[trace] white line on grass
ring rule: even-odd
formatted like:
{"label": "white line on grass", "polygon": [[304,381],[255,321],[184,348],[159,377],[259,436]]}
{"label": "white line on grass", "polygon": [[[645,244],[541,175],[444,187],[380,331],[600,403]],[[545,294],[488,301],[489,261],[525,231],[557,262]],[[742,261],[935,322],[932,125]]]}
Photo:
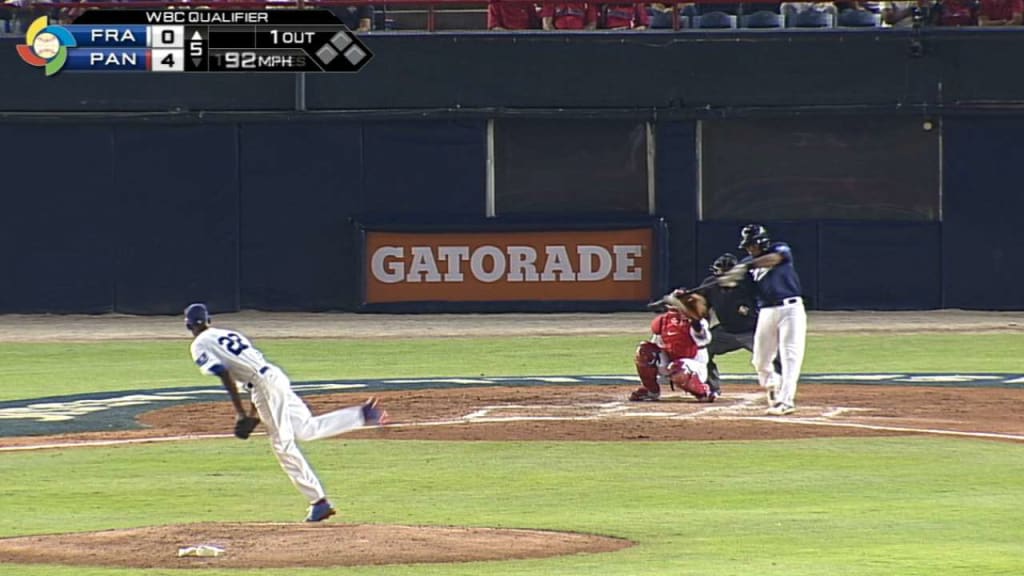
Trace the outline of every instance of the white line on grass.
{"label": "white line on grass", "polygon": [[1003,439],[1024,441],[1024,435],[967,431],[924,428],[916,428],[897,426],[886,426],[845,422],[828,421],[816,419],[808,419],[777,417],[749,417],[744,420],[754,420],[785,424],[811,425],[837,427],[855,428],[879,431],[886,431],[927,434]]}
{"label": "white line on grass", "polygon": [[124,439],[58,442],[53,443],[18,446],[0,446],[0,452],[31,451],[36,450],[84,447],[96,447],[152,443],[212,439],[234,438],[233,434],[207,434],[203,435],[182,435],[162,437],[155,437]]}

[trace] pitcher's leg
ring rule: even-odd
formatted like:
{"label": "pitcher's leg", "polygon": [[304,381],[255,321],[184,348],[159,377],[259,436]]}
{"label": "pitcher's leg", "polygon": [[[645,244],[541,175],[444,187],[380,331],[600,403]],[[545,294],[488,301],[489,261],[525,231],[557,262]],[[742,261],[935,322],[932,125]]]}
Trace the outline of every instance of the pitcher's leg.
{"label": "pitcher's leg", "polygon": [[272,449],[282,469],[288,476],[298,491],[304,495],[311,504],[326,497],[322,484],[296,443],[292,419],[290,411],[288,394],[282,394],[278,391],[271,390],[266,394],[253,395],[253,399],[269,437]]}
{"label": "pitcher's leg", "polygon": [[335,436],[363,426],[365,422],[362,404],[344,408],[306,419],[305,424],[299,437],[301,441],[310,441]]}

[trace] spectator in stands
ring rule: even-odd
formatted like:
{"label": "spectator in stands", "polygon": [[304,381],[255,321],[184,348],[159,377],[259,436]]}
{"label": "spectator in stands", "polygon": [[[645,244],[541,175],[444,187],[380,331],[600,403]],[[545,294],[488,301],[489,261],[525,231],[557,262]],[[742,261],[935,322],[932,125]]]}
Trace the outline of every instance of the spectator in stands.
{"label": "spectator in stands", "polygon": [[935,24],[941,26],[973,26],[977,24],[977,7],[976,0],[943,0],[933,3],[930,10],[931,14],[931,21]]}
{"label": "spectator in stands", "polygon": [[508,2],[500,0],[490,0],[488,7],[487,26],[489,30],[515,30],[538,29],[540,24],[537,6],[531,3]]}
{"label": "spectator in stands", "polygon": [[597,22],[596,5],[585,2],[552,3],[544,2],[541,12],[542,26],[544,30],[596,30]]}
{"label": "spectator in stands", "polygon": [[883,23],[888,26],[901,28],[912,27],[915,22],[915,13],[918,12],[918,1],[893,1],[884,3],[881,12]]}
{"label": "spectator in stands", "polygon": [[1024,0],[981,0],[978,12],[978,22],[979,26],[1016,26],[1021,25],[1024,14]]}
{"label": "spectator in stands", "polygon": [[646,30],[650,25],[650,18],[646,5],[642,4],[604,4],[599,7],[598,27],[602,29],[617,30]]}
{"label": "spectator in stands", "polygon": [[788,24],[798,14],[808,12],[815,12],[828,14],[831,18],[831,23],[835,25],[838,13],[836,5],[831,2],[784,2],[781,6],[782,13]]}
{"label": "spectator in stands", "polygon": [[372,30],[374,17],[374,7],[371,5],[361,5],[357,6],[335,6],[330,9],[349,29],[358,32],[368,32]]}

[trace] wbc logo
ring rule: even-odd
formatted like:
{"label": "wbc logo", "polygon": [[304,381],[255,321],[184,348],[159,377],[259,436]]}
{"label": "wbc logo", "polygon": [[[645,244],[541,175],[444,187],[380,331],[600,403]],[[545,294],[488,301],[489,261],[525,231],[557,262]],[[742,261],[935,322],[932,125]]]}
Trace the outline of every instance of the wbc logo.
{"label": "wbc logo", "polygon": [[26,32],[26,42],[16,46],[17,51],[22,60],[35,67],[43,67],[47,76],[52,76],[62,69],[67,59],[67,48],[77,46],[77,42],[68,30],[60,26],[50,26],[47,16],[43,16],[34,20]]}

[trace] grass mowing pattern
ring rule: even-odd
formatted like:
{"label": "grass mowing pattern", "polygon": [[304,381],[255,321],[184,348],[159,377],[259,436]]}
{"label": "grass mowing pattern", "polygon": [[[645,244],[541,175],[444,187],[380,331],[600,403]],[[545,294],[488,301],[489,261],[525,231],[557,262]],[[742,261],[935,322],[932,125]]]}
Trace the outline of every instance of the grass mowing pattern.
{"label": "grass mowing pattern", "polygon": [[[355,569],[308,569],[300,574],[523,574],[592,574],[613,575],[696,574],[843,575],[1010,574],[1024,566],[1020,551],[1024,523],[1019,514],[1024,461],[1016,444],[927,438],[699,443],[570,443],[325,441],[305,445],[348,522],[521,527],[603,533],[632,539],[639,545],[618,553],[531,561]],[[9,535],[204,521],[286,521],[302,518],[304,503],[278,470],[264,442],[212,441],[207,442],[3,455],[6,494],[0,534]],[[19,566],[0,568],[0,574],[148,574],[140,570],[79,570]],[[75,470],[75,482],[53,471]]]}
{"label": "grass mowing pattern", "polygon": [[[364,378],[407,378],[437,376],[505,376],[631,374],[633,350],[644,333],[629,336],[354,340],[292,339],[267,339],[256,343],[271,361],[283,367],[295,381]],[[201,376],[189,360],[187,337],[180,342],[167,341],[33,344],[0,344],[0,401],[87,392],[175,387],[218,384],[215,379]],[[803,372],[1023,372],[1020,358],[1024,357],[1024,340],[1018,334],[994,333],[965,336],[957,334],[885,335],[826,335],[809,338]],[[720,357],[719,365],[723,373],[752,374],[749,352],[739,351]]]}

